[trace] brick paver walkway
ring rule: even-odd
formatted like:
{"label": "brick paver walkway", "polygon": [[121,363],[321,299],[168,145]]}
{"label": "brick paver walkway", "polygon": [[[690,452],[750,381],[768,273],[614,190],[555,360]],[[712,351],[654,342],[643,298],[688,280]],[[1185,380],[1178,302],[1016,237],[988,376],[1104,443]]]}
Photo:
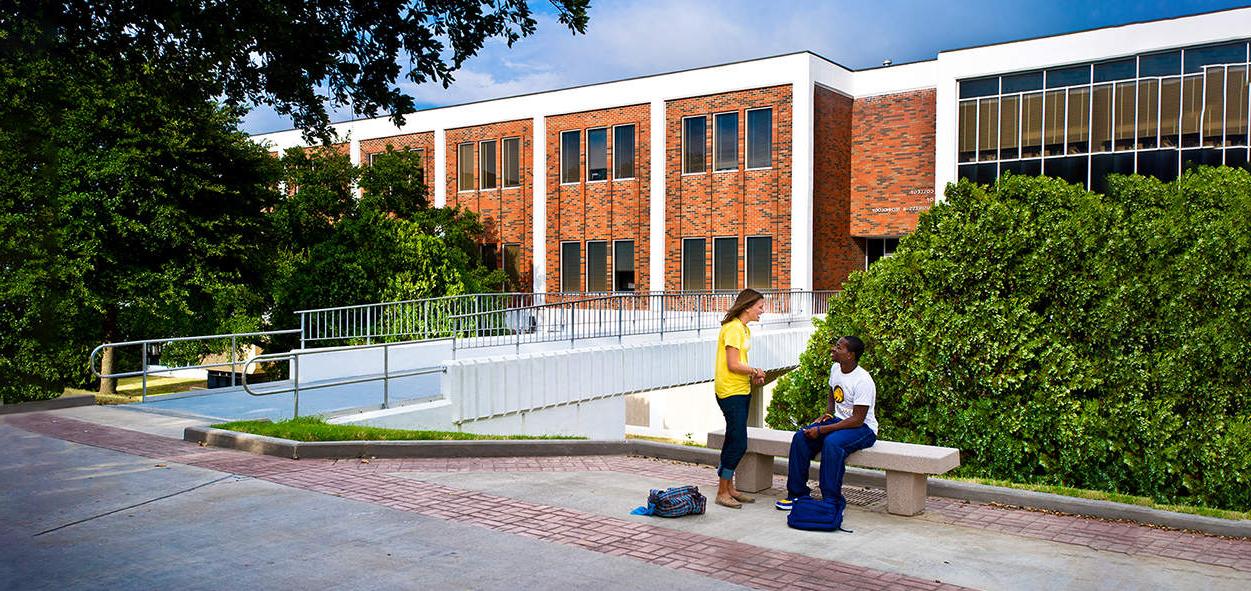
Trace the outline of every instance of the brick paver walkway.
{"label": "brick paver walkway", "polygon": [[[958,589],[950,585],[698,534],[451,487],[394,475],[398,472],[470,472],[529,471],[574,472],[607,471],[644,475],[675,481],[711,480],[712,468],[666,460],[620,456],[492,458],[439,458],[368,460],[292,460],[203,447],[177,440],[41,413],[5,416],[4,423],[29,431],[77,443],[267,480],[279,484],[374,503],[431,517],[469,523],[500,531],[643,561],[761,589]],[[1235,539],[932,497],[927,501],[927,512],[946,523],[1136,555],[1162,556],[1251,572],[1251,540]]]}

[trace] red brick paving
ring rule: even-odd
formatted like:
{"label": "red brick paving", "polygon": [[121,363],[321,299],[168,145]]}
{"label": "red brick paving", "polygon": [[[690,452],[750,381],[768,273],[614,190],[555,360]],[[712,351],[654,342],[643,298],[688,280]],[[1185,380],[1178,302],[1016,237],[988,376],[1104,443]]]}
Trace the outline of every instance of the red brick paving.
{"label": "red brick paving", "polygon": [[[41,413],[5,416],[3,422],[21,429],[77,443],[267,480],[279,484],[374,503],[431,517],[466,522],[507,533],[589,549],[763,589],[849,588],[854,589],[957,589],[951,585],[666,528],[429,483],[393,475],[397,472],[567,472],[612,471],[686,482],[711,480],[712,468],[666,460],[621,456],[486,458],[426,458],[366,460],[290,460],[230,450],[216,450],[173,439]],[[1144,526],[931,497],[926,512],[945,523],[1135,555],[1159,556],[1251,572],[1251,540],[1227,538]]]}

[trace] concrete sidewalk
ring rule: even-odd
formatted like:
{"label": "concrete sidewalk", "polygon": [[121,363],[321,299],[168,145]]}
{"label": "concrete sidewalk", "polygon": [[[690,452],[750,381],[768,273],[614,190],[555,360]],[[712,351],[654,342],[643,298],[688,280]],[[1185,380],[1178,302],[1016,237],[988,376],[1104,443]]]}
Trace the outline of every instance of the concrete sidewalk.
{"label": "concrete sidewalk", "polygon": [[229,586],[473,589],[518,588],[765,588],[1050,589],[1159,588],[1245,589],[1251,587],[1251,541],[931,498],[925,515],[911,519],[885,514],[875,490],[853,490],[845,524],[854,534],[791,531],[768,497],[739,511],[710,505],[706,515],[671,520],[629,515],[652,488],[692,483],[711,491],[714,474],[709,467],[637,457],[467,458],[354,461],[288,460],[197,447],[174,439],[183,427],[202,422],[99,406],[0,418],[0,443],[7,452],[0,461],[0,543],[10,550],[0,564],[0,588],[217,588]]}

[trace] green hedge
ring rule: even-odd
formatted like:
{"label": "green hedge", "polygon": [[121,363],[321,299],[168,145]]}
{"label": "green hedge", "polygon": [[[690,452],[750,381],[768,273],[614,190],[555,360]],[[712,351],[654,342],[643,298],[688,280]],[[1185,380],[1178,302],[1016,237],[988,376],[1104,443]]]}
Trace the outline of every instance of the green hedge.
{"label": "green hedge", "polygon": [[801,358],[801,367],[780,382],[766,420],[776,428],[791,428],[823,409],[831,337],[842,334],[860,334],[869,346],[863,361],[878,383],[878,414],[884,439],[960,447],[963,475],[1078,487],[1149,496],[1161,502],[1194,504],[1246,511],[1251,505],[1251,172],[1225,168],[1201,168],[1170,184],[1143,177],[1111,177],[1105,196],[1054,179],[1005,176],[993,189],[962,182],[947,189],[946,200],[921,217],[915,232],[901,241],[897,254],[850,278]]}

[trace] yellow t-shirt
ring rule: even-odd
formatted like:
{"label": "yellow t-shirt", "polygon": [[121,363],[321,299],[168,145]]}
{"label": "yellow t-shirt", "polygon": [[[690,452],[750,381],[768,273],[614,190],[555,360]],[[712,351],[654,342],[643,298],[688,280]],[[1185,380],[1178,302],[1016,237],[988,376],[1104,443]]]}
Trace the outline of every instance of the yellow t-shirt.
{"label": "yellow t-shirt", "polygon": [[748,355],[751,345],[751,336],[750,329],[740,320],[736,318],[721,326],[717,344],[715,372],[715,391],[718,398],[724,398],[736,395],[748,395],[751,391],[751,375],[733,373],[729,369],[726,359],[725,347],[730,346],[735,347],[739,352],[740,362],[745,365],[748,363]]}

